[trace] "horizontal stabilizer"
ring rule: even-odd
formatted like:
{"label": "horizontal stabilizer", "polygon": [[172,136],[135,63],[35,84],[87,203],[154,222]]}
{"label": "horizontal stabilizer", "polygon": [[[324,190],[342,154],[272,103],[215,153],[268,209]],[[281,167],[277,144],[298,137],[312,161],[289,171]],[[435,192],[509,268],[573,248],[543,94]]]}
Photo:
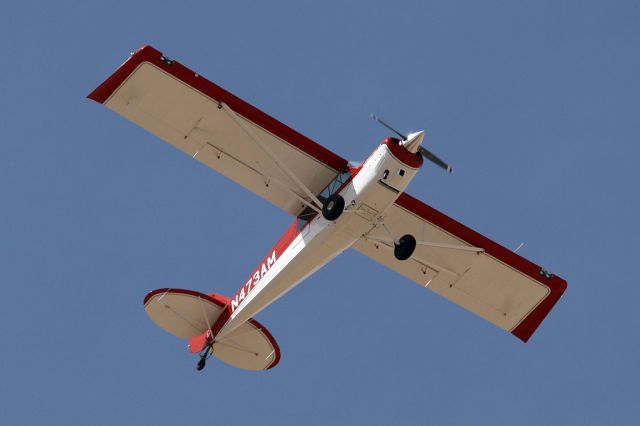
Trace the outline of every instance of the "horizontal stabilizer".
{"label": "horizontal stabilizer", "polygon": [[225,309],[226,304],[216,295],[210,296],[190,290],[174,289],[157,289],[146,296],[144,302],[145,309],[150,319],[161,328],[179,338],[186,339],[202,334],[212,327]]}
{"label": "horizontal stabilizer", "polygon": [[[216,294],[205,294],[190,290],[165,288],[152,291],[144,299],[145,310],[152,321],[166,331],[182,339],[189,339],[191,352],[197,353],[206,348],[207,342],[207,336],[218,320],[224,321],[223,315],[228,312],[229,298]],[[264,370],[272,368],[280,361],[280,350],[274,338],[265,327],[253,319],[250,319],[220,339],[214,339],[213,350],[213,355],[222,361],[232,366],[248,370]]]}

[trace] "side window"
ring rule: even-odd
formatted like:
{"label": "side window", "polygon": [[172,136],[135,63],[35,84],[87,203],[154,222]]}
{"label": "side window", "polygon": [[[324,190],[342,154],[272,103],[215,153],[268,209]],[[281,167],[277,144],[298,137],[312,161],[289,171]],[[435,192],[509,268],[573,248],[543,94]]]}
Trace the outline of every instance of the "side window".
{"label": "side window", "polygon": [[300,230],[305,227],[308,222],[316,215],[316,211],[312,209],[309,207],[307,207],[297,216],[298,220],[296,224],[296,230]]}

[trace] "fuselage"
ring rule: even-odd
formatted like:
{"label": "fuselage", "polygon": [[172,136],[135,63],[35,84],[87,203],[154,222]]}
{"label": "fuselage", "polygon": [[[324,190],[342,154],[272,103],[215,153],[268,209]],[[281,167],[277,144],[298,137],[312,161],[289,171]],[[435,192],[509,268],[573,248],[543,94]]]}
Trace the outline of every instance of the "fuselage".
{"label": "fuselage", "polygon": [[339,173],[320,195],[321,200],[338,193],[345,201],[344,212],[335,220],[328,220],[308,208],[307,214],[301,214],[288,229],[231,300],[227,309],[228,314],[223,316],[213,328],[216,338],[221,338],[258,313],[348,248],[380,223],[386,211],[406,188],[422,164],[422,155],[408,151],[398,139],[385,139],[361,166]]}

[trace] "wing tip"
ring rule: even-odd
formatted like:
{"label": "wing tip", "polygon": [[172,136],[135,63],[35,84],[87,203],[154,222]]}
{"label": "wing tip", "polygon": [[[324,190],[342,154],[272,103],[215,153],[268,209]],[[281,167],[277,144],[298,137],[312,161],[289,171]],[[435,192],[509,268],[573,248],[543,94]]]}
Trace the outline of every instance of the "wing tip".
{"label": "wing tip", "polygon": [[138,64],[150,59],[157,54],[161,56],[161,53],[150,45],[144,45],[136,51],[131,53],[131,55],[118,67],[114,73],[95,89],[87,95],[87,98],[99,103],[104,104],[115,90],[118,88]]}
{"label": "wing tip", "polygon": [[525,343],[529,340],[567,289],[567,281],[557,276],[553,276],[550,280],[548,284],[550,291],[543,301],[515,328],[510,332],[512,334]]}

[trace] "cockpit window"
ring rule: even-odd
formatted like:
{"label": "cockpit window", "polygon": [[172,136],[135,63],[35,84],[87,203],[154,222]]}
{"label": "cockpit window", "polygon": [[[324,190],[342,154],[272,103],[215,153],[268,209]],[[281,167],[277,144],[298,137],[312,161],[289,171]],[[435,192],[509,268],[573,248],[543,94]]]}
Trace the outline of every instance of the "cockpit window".
{"label": "cockpit window", "polygon": [[351,172],[347,170],[339,173],[325,188],[319,195],[318,198],[323,202],[330,196],[336,192],[351,176]]}

